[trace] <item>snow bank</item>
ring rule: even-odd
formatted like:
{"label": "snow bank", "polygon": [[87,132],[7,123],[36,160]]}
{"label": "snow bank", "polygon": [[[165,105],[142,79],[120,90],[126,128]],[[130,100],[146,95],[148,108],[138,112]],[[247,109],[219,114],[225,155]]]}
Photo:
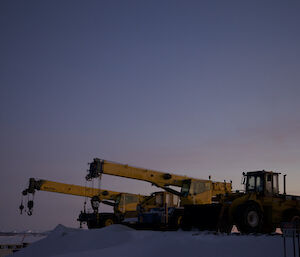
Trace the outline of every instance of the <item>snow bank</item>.
{"label": "snow bank", "polygon": [[113,225],[102,229],[88,230],[75,229],[69,228],[59,225],[50,233],[48,237],[37,242],[17,253],[13,256],[20,257],[49,257],[94,257],[98,256],[111,257],[161,257],[165,256],[180,257],[185,256],[194,257],[238,257],[283,256],[283,241],[281,236],[257,236],[217,235],[200,232],[191,231],[187,232],[183,231],[171,232],[147,231],[137,231],[122,225]]}
{"label": "snow bank", "polygon": [[20,235],[4,236],[0,236],[0,245],[10,245],[8,244],[14,245],[18,244],[20,245],[24,243],[32,243],[37,241],[45,237],[46,236],[39,235],[21,234]]}

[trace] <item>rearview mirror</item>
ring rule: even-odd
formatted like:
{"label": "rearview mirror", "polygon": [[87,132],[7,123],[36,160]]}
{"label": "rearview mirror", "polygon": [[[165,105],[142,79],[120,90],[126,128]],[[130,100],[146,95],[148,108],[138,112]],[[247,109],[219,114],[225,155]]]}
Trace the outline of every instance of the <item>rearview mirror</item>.
{"label": "rearview mirror", "polygon": [[246,177],[244,175],[242,179],[242,184],[245,185],[246,181]]}

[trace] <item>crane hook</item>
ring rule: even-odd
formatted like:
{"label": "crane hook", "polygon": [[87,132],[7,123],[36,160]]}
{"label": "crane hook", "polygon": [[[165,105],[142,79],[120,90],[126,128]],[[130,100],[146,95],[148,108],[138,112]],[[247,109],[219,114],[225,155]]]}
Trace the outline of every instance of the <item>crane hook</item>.
{"label": "crane hook", "polygon": [[27,213],[30,217],[32,215],[32,211],[34,204],[33,200],[29,200],[27,204],[28,209]]}
{"label": "crane hook", "polygon": [[24,207],[23,203],[21,203],[20,207],[19,205],[20,214],[22,215]]}
{"label": "crane hook", "polygon": [[21,216],[22,214],[24,209],[23,200],[23,194],[21,198],[21,203],[19,207],[20,213]]}

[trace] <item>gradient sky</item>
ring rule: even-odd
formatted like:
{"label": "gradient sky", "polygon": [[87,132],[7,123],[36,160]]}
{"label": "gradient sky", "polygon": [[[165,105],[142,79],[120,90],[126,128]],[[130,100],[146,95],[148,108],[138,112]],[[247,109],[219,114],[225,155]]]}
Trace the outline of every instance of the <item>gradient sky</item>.
{"label": "gradient sky", "polygon": [[[206,179],[210,174],[214,180],[232,180],[235,188],[241,188],[241,175],[243,171],[263,169],[287,173],[287,193],[300,194],[299,182],[300,178],[300,100],[300,5],[299,1],[78,1],[16,1],[2,0],[0,4],[0,130],[0,161],[1,165],[0,182],[0,230],[23,229],[49,229],[59,224],[77,227],[76,217],[82,208],[84,200],[79,197],[40,192],[35,195],[34,217],[20,216],[18,212],[22,192],[31,177],[83,185],[88,163],[95,157]],[[158,189],[146,183],[115,178],[105,176],[101,186],[106,189],[136,193],[149,193]]]}

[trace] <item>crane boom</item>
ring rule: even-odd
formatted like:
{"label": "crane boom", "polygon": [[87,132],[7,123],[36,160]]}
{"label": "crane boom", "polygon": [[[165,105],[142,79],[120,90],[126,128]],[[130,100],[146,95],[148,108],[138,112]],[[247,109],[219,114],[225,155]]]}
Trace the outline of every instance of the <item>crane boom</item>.
{"label": "crane boom", "polygon": [[[126,164],[121,164],[97,158],[94,158],[93,162],[89,164],[91,165],[86,178],[88,180],[99,177],[104,174],[123,177],[133,179],[149,182],[154,185],[181,197],[182,204],[189,204],[194,203],[203,204],[212,202],[212,197],[218,194],[223,194],[231,191],[231,183],[221,182],[215,182],[210,180],[196,179],[185,176],[147,169],[130,166]],[[170,186],[176,186],[181,188],[181,191],[179,192],[169,187]]]}
{"label": "crane boom", "polygon": [[184,180],[189,179],[188,177],[184,176],[171,174],[163,172],[147,169],[130,166],[126,164],[121,164],[113,162],[96,158],[90,165],[89,173],[86,177],[87,180],[98,177],[101,173],[105,174],[123,177],[133,179],[145,181],[149,182],[159,187],[163,187],[171,185],[174,186],[182,187]]}
{"label": "crane boom", "polygon": [[[91,198],[91,204],[94,210],[94,211],[98,211],[98,207],[100,202],[114,207],[114,211],[120,213],[125,213],[131,211],[136,211],[136,207],[139,202],[143,200],[147,196],[136,194],[117,192],[108,190],[85,187],[77,185],[63,183],[47,180],[37,180],[33,178],[29,178],[29,187],[22,191],[22,195],[33,194],[37,191],[44,191],[65,194],[70,195],[81,196]],[[28,201],[28,214],[32,215],[33,201]]]}
{"label": "crane boom", "polygon": [[46,180],[40,179],[42,180],[37,180],[33,178],[29,178],[29,187],[23,191],[23,195],[25,195],[29,193],[33,194],[37,190],[58,193],[70,195],[81,196],[91,198],[95,196],[99,196],[100,200],[115,200],[116,198],[120,193],[121,192],[116,192],[107,190],[81,186],[77,185],[63,183]]}

